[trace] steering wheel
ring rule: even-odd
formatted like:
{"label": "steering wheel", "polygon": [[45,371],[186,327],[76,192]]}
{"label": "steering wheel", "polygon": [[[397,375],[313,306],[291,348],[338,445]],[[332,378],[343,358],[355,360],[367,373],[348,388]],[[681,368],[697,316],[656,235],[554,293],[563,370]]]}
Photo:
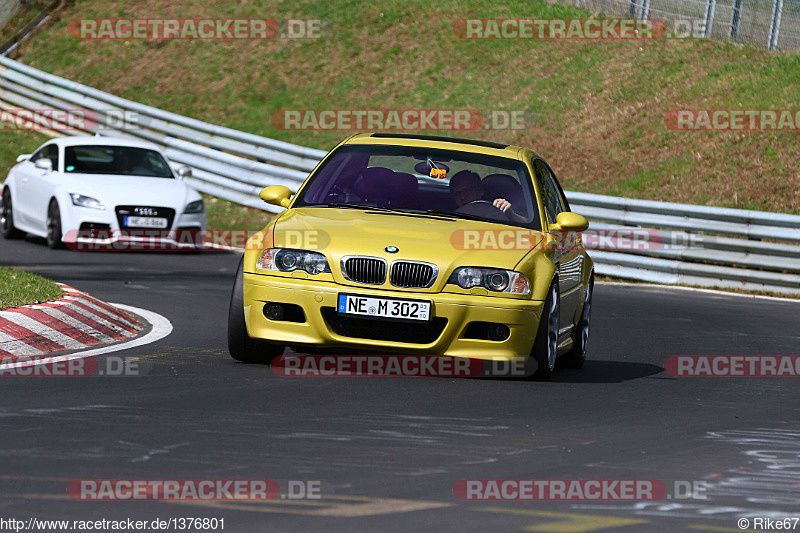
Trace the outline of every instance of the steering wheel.
{"label": "steering wheel", "polygon": [[455,213],[459,213],[477,216],[490,219],[511,221],[511,219],[508,214],[495,207],[491,202],[484,200],[478,200],[467,203],[455,210]]}

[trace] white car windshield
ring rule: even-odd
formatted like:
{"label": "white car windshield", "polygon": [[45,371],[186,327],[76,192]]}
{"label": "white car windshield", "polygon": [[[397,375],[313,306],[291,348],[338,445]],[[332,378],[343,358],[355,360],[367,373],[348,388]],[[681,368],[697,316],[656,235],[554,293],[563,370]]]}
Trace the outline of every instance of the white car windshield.
{"label": "white car windshield", "polygon": [[123,175],[168,178],[174,178],[166,161],[157,151],[144,148],[121,146],[86,145],[82,146],[65,146],[64,172],[69,173],[98,174]]}

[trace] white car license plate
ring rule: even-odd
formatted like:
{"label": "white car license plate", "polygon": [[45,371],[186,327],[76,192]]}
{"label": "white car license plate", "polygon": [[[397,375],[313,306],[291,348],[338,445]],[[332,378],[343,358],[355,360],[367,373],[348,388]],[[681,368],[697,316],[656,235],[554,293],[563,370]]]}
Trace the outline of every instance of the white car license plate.
{"label": "white car license plate", "polygon": [[166,229],[168,221],[167,218],[159,217],[126,216],[124,219],[124,224],[128,227]]}
{"label": "white car license plate", "polygon": [[339,313],[376,317],[428,321],[430,317],[431,302],[427,301],[380,298],[339,294],[337,309]]}

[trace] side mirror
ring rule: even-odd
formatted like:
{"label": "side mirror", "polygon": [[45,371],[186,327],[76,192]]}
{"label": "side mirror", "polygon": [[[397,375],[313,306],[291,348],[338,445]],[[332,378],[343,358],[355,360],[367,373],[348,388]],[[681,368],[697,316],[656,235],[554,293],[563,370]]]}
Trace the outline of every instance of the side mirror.
{"label": "side mirror", "polygon": [[43,170],[50,173],[53,169],[53,165],[52,161],[48,158],[40,158],[35,161],[36,168]]}
{"label": "side mirror", "polygon": [[192,170],[189,166],[185,165],[180,165],[176,170],[176,174],[178,178],[182,180],[186,178],[192,178]]}
{"label": "side mirror", "polygon": [[290,203],[291,191],[288,187],[277,185],[267,187],[261,190],[259,194],[260,198],[267,203],[285,208],[289,206]]}
{"label": "side mirror", "polygon": [[550,231],[583,231],[589,228],[589,221],[581,215],[571,212],[563,212],[558,214],[556,221],[556,224],[550,226]]}
{"label": "side mirror", "polygon": [[16,158],[16,162],[18,163],[21,162],[26,161],[30,158],[32,154],[21,154]]}

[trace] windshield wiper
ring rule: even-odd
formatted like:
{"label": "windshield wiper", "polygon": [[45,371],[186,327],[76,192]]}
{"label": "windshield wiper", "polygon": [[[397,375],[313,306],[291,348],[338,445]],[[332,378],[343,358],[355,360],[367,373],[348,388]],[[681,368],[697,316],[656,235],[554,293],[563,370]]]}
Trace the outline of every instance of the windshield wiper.
{"label": "windshield wiper", "polygon": [[429,209],[424,211],[427,214],[440,216],[447,217],[489,222],[497,222],[497,221],[475,215],[465,214],[461,213],[457,213],[441,210]]}
{"label": "windshield wiper", "polygon": [[330,203],[326,204],[322,204],[307,206],[310,207],[324,207],[343,208],[358,209],[370,211],[400,212],[400,210],[383,207],[375,206],[364,205],[345,203]]}
{"label": "windshield wiper", "polygon": [[425,210],[407,209],[394,209],[384,207],[345,203],[329,203],[327,204],[320,204],[310,205],[306,207],[327,207],[338,208],[359,209],[367,211],[375,211],[414,215],[426,215],[449,218],[456,218],[489,222],[497,222],[492,220],[475,215],[456,213],[441,210],[429,209]]}

